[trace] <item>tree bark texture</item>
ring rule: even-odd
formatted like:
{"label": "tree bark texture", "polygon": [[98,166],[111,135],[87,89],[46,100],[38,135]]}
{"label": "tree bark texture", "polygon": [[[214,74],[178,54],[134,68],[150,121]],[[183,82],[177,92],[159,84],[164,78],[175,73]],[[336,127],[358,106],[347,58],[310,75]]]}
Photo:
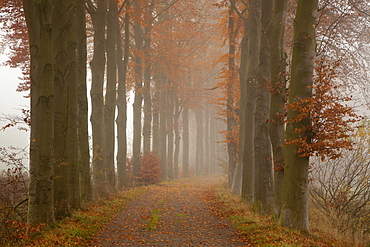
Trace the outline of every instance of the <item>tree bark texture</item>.
{"label": "tree bark texture", "polygon": [[183,137],[182,158],[182,165],[183,173],[185,178],[190,176],[189,171],[189,144],[190,146],[189,137],[189,109],[186,104],[184,107],[182,114],[183,126],[182,139]]}
{"label": "tree bark texture", "polygon": [[113,192],[115,189],[115,168],[114,161],[115,139],[115,111],[117,102],[116,101],[116,93],[117,71],[117,36],[117,30],[116,26],[119,25],[117,17],[118,13],[118,8],[117,4],[115,0],[109,0],[109,5],[107,15],[107,42],[106,50],[107,58],[107,72],[106,74],[107,78],[105,96],[104,114],[105,138],[105,159],[107,170],[106,169],[109,188],[109,191]]}
{"label": "tree bark texture", "polygon": [[[316,42],[315,39],[315,32],[316,16],[318,1],[314,0],[310,1],[298,0],[296,15],[294,23],[294,41],[291,70],[291,80],[289,98],[289,104],[299,100],[303,100],[312,96],[312,90]],[[308,176],[309,156],[302,157],[298,152],[299,147],[295,145],[287,145],[285,148],[285,173],[283,199],[284,197],[283,216],[282,223],[286,226],[298,229],[309,231],[308,214]],[[292,121],[300,112],[288,107],[287,118],[288,122],[286,130],[286,140],[295,140],[301,138],[309,138],[310,134],[305,131],[298,133],[294,130],[311,126],[311,122],[309,118],[298,121]]]}
{"label": "tree bark texture", "polygon": [[91,116],[93,148],[93,160],[92,158],[93,166],[94,190],[98,197],[105,197],[109,194],[107,186],[106,168],[104,158],[104,115],[104,105],[103,94],[104,78],[106,58],[105,55],[105,26],[106,20],[107,0],[97,0],[97,7],[94,13],[90,11],[94,30],[94,51],[93,58],[90,63],[92,75],[92,83],[90,92],[92,109]]}
{"label": "tree bark texture", "polygon": [[52,17],[54,5],[54,1],[48,0],[42,1],[30,0],[24,0],[23,5],[28,30],[31,62],[30,70],[31,90],[31,129],[30,152],[30,180],[27,222],[31,224],[51,224],[55,221],[54,214],[54,119],[54,81],[53,83],[54,72],[53,65],[54,61],[53,50]]}
{"label": "tree bark texture", "polygon": [[[134,33],[135,47],[136,51],[134,61],[135,59],[135,94],[133,108],[133,146],[132,150],[133,154],[133,171],[134,177],[139,177],[139,174],[141,166],[140,160],[141,154],[141,137],[142,131],[141,116],[143,96],[142,93],[143,67],[143,61],[141,52],[143,51],[143,44],[144,40],[142,26],[137,18],[134,22]],[[140,3],[135,1],[134,5],[135,13],[140,13]],[[141,17],[135,17],[140,18]]]}
{"label": "tree bark texture", "polygon": [[54,176],[55,174],[54,189],[55,217],[60,220],[61,218],[71,216],[71,204],[69,194],[69,155],[68,151],[69,147],[69,128],[68,124],[69,114],[68,110],[69,106],[69,81],[67,80],[68,72],[68,56],[66,50],[66,41],[68,34],[66,12],[66,6],[64,1],[57,1],[54,10],[52,24],[54,28],[53,33],[54,44],[53,42],[54,58],[54,99],[55,103],[54,112],[54,118],[55,122],[54,127],[54,147],[55,163]]}
{"label": "tree bark texture", "polygon": [[270,24],[272,16],[272,4],[268,1],[262,1],[261,36],[260,59],[258,86],[256,97],[255,124],[256,125],[254,142],[255,148],[255,190],[254,203],[255,209],[261,213],[269,215],[273,213],[274,203],[274,192],[273,188],[274,179],[273,175],[271,143],[268,130],[268,123],[270,115],[270,107],[271,95],[269,89],[269,83],[271,79],[270,54],[270,42],[269,38],[270,28],[269,24]]}
{"label": "tree bark texture", "polygon": [[274,16],[272,21],[270,35],[271,45],[270,49],[271,67],[271,97],[270,112],[269,131],[273,154],[274,172],[275,215],[279,218],[283,202],[282,198],[284,175],[284,152],[283,148],[285,131],[283,118],[284,114],[286,95],[286,57],[284,49],[284,37],[287,14],[287,0],[275,0],[274,7]]}
{"label": "tree bark texture", "polygon": [[92,195],[90,163],[90,149],[89,144],[88,121],[88,106],[87,91],[86,78],[87,74],[86,70],[87,54],[86,16],[85,9],[85,5],[84,1],[77,1],[77,18],[78,52],[78,121],[78,132],[79,154],[79,161],[80,187],[81,202],[87,202],[92,200]]}
{"label": "tree bark texture", "polygon": [[243,50],[243,55],[242,59],[247,60],[243,63],[244,67],[239,68],[242,70],[247,70],[246,75],[244,75],[245,71],[240,75],[241,83],[246,84],[244,87],[245,92],[244,95],[245,99],[241,100],[241,102],[245,102],[245,105],[239,109],[244,112],[244,124],[239,127],[243,129],[244,139],[239,141],[244,141],[243,152],[243,169],[242,192],[242,196],[243,200],[254,204],[255,176],[255,163],[254,165],[255,157],[254,149],[255,127],[255,119],[254,115],[256,106],[256,96],[259,67],[260,39],[261,41],[261,0],[253,0],[248,3],[248,8],[249,12],[247,20],[244,21],[245,37],[243,37],[243,45],[247,50],[246,54]]}
{"label": "tree bark texture", "polygon": [[123,62],[122,59],[122,44],[119,25],[116,26],[117,37],[117,55],[118,77],[117,111],[118,110],[116,124],[117,122],[117,162],[118,184],[118,188],[121,190],[126,187],[126,175],[127,140],[127,112],[126,89],[126,77],[127,73],[128,63],[130,48],[130,36],[129,32],[130,18],[128,8],[130,5],[130,1],[126,1],[125,10],[124,28],[125,32],[124,39],[124,49]]}

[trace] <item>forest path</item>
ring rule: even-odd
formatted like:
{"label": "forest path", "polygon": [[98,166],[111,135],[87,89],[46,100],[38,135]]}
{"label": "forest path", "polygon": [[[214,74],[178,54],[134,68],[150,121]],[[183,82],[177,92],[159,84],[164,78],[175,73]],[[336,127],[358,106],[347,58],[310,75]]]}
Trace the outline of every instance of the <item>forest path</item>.
{"label": "forest path", "polygon": [[89,246],[218,246],[222,247],[241,246],[251,246],[239,238],[235,230],[226,219],[223,219],[212,212],[212,201],[208,199],[214,185],[220,183],[220,177],[203,177],[196,179],[188,179],[169,182],[162,185],[147,192],[133,201],[120,213],[101,230],[101,232],[94,236]]}

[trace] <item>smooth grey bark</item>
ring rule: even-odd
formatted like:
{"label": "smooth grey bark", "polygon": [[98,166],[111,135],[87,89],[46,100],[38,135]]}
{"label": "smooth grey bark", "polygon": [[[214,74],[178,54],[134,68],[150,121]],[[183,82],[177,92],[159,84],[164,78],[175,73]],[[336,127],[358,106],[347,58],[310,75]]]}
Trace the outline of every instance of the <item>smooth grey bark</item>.
{"label": "smooth grey bark", "polygon": [[31,0],[23,0],[23,6],[28,30],[30,50],[30,54],[31,106],[31,124],[30,157],[30,180],[27,222],[34,225],[43,224],[49,225],[55,222],[54,211],[54,150],[53,146],[54,142],[54,73],[53,38],[52,17],[54,5],[54,1],[48,0],[43,1]]}
{"label": "smooth grey bark", "polygon": [[266,214],[272,214],[274,206],[274,192],[273,188],[274,182],[272,160],[272,156],[271,143],[268,130],[268,125],[270,114],[270,107],[271,95],[269,89],[269,83],[271,79],[270,52],[270,41],[269,37],[270,29],[270,24],[272,16],[272,7],[270,1],[262,1],[262,11],[261,24],[262,30],[260,52],[259,56],[260,60],[258,86],[256,97],[255,124],[256,125],[254,142],[255,148],[255,185],[254,208],[261,213]]}
{"label": "smooth grey bark", "polygon": [[[294,102],[304,100],[312,96],[312,90],[314,67],[314,61],[316,53],[316,44],[315,31],[316,17],[318,1],[316,0],[310,1],[298,0],[297,5],[296,16],[294,22],[294,43],[292,57],[289,99],[290,105]],[[305,156],[299,153],[299,147],[296,145],[287,145],[285,148],[285,171],[283,198],[284,202],[283,209],[282,224],[289,227],[307,231],[309,231],[308,210],[308,178],[309,156]],[[296,121],[296,117],[301,112],[288,107],[287,116],[286,139],[289,141],[301,138],[307,138],[308,143],[310,140],[310,131],[303,131],[308,128],[311,124],[309,117],[305,118],[300,121]],[[302,133],[297,133],[296,129],[303,129]]]}
{"label": "smooth grey bark", "polygon": [[117,125],[117,169],[118,185],[118,189],[122,190],[127,186],[126,171],[127,145],[127,111],[126,88],[126,83],[129,54],[130,52],[130,35],[129,31],[130,19],[130,15],[128,9],[130,5],[130,1],[128,0],[126,2],[125,9],[124,28],[125,32],[124,37],[124,49],[123,62],[122,59],[122,46],[121,35],[120,29],[118,25],[116,26],[117,50],[118,81],[117,100],[117,117],[116,121]]}
{"label": "smooth grey bark", "polygon": [[173,167],[174,165],[174,177],[177,178],[179,177],[179,162],[180,144],[181,138],[180,133],[179,118],[181,113],[180,108],[179,100],[178,97],[174,97],[174,106],[175,110],[174,115],[174,127],[175,141],[174,160]]}
{"label": "smooth grey bark", "polygon": [[[142,130],[141,116],[143,96],[142,93],[143,67],[143,60],[140,53],[143,51],[144,40],[142,28],[138,18],[141,18],[136,15],[136,19],[133,24],[134,28],[134,35],[136,54],[134,59],[135,61],[134,72],[135,70],[135,93],[133,107],[133,144],[132,148],[133,156],[133,171],[134,177],[139,177],[139,174],[141,167],[140,159],[141,155],[141,144],[142,140],[141,136]],[[140,3],[136,1],[134,4],[134,10],[136,14],[141,13],[140,7],[141,9]]]}
{"label": "smooth grey bark", "polygon": [[209,139],[210,143],[210,172],[211,174],[215,174],[217,171],[216,167],[219,165],[216,162],[216,137],[218,136],[217,133],[217,121],[215,117],[215,111],[213,110],[211,111],[210,128],[210,135]]}
{"label": "smooth grey bark", "polygon": [[226,108],[227,120],[227,140],[228,156],[229,178],[229,185],[232,192],[237,194],[241,194],[241,176],[242,178],[241,164],[239,164],[237,169],[237,144],[234,139],[230,134],[235,130],[237,123],[236,123],[234,107],[235,107],[234,91],[233,89],[235,88],[233,84],[236,80],[236,67],[235,58],[236,32],[234,22],[235,12],[234,7],[230,4],[228,24],[229,34],[229,52],[228,67],[230,78],[228,79],[227,90],[227,104]]}
{"label": "smooth grey bark", "polygon": [[54,191],[55,217],[58,219],[72,215],[69,195],[69,179],[68,146],[67,142],[68,138],[68,82],[66,79],[68,67],[68,59],[66,51],[66,40],[68,33],[66,28],[67,22],[64,1],[57,1],[54,9],[53,18],[53,24],[54,29],[53,34],[54,44],[53,42],[54,58],[54,118],[55,122],[54,127],[54,147],[55,163],[54,174],[55,178],[54,183]]}
{"label": "smooth grey bark", "polygon": [[275,207],[275,214],[279,219],[283,203],[282,199],[284,175],[284,152],[283,148],[284,140],[284,122],[283,120],[285,108],[286,92],[286,57],[284,49],[284,37],[287,15],[287,0],[275,0],[274,7],[274,17],[271,25],[270,38],[272,44],[270,48],[271,68],[271,99],[270,112],[269,131],[273,153],[274,171],[274,185]]}
{"label": "smooth grey bark", "polygon": [[203,114],[202,109],[198,108],[195,110],[196,122],[196,168],[196,176],[200,176],[203,175],[204,167],[204,143],[203,124]]}
{"label": "smooth grey bark", "polygon": [[145,56],[144,65],[144,83],[143,90],[144,110],[143,133],[143,146],[144,154],[151,151],[152,117],[152,110],[151,87],[151,50],[152,40],[151,36],[152,24],[152,15],[154,4],[150,3],[147,15],[147,23],[144,29],[144,52]]}
{"label": "smooth grey bark", "polygon": [[163,75],[163,77],[161,76],[159,84],[160,95],[159,106],[160,115],[159,132],[159,155],[161,159],[161,168],[162,180],[166,180],[168,179],[167,158],[167,130],[166,132],[167,126],[167,81]]}
{"label": "smooth grey bark", "polygon": [[204,163],[204,173],[205,175],[209,175],[210,174],[210,170],[209,168],[210,164],[209,153],[209,129],[210,121],[209,110],[208,106],[206,106],[204,112],[204,158],[205,156]]}
{"label": "smooth grey bark", "polygon": [[182,136],[183,141],[182,150],[182,165],[183,173],[185,178],[190,176],[189,171],[189,144],[190,146],[189,137],[189,109],[187,105],[185,104],[183,109],[182,116],[183,129]]}
{"label": "smooth grey bark", "polygon": [[167,93],[168,93],[167,114],[167,164],[168,176],[169,180],[174,179],[174,168],[173,164],[174,148],[174,126],[173,128],[174,122],[174,97],[173,90],[168,90]]}
{"label": "smooth grey bark", "polygon": [[107,68],[106,77],[107,77],[105,94],[104,115],[105,145],[104,144],[105,152],[105,157],[107,178],[110,192],[114,192],[116,185],[115,166],[114,162],[115,140],[115,124],[116,104],[117,106],[116,97],[117,67],[117,33],[117,29],[116,25],[119,25],[117,17],[118,13],[118,8],[117,4],[115,0],[109,0],[109,4],[107,14],[107,29],[106,44]]}
{"label": "smooth grey bark", "polygon": [[159,127],[160,123],[159,116],[160,112],[159,108],[160,102],[159,104],[160,98],[160,94],[159,90],[160,86],[159,85],[160,83],[157,79],[155,82],[155,90],[153,98],[152,109],[152,130],[153,136],[152,141],[152,149],[158,156],[159,152],[160,141],[159,132]]}
{"label": "smooth grey bark", "polygon": [[78,45],[77,49],[78,55],[78,122],[78,141],[79,149],[78,158],[80,182],[80,193],[82,204],[92,200],[91,174],[90,163],[90,149],[89,144],[88,121],[88,106],[86,78],[87,74],[87,47],[86,22],[85,1],[77,1],[77,27]]}
{"label": "smooth grey bark", "polygon": [[87,8],[92,19],[94,31],[94,51],[93,58],[90,63],[92,76],[92,81],[90,94],[92,110],[90,119],[92,126],[92,133],[93,155],[92,161],[93,167],[93,174],[94,190],[98,197],[105,197],[109,195],[106,173],[106,168],[104,160],[104,107],[103,92],[105,68],[106,61],[105,52],[105,26],[106,22],[107,0],[96,0],[97,5],[95,9]]}
{"label": "smooth grey bark", "polygon": [[69,193],[71,210],[73,211],[80,208],[81,201],[80,194],[79,169],[78,162],[78,155],[79,151],[78,140],[78,70],[78,63],[77,50],[78,46],[77,31],[77,0],[66,0],[66,4],[65,8],[67,23],[66,52],[67,56],[68,68],[66,76],[66,81],[68,84],[68,114],[67,145],[69,181]]}
{"label": "smooth grey bark", "polygon": [[244,96],[246,98],[240,101],[246,104],[240,106],[240,110],[244,112],[244,121],[240,123],[240,128],[243,129],[244,139],[239,141],[244,141],[243,152],[243,169],[242,192],[242,196],[243,200],[253,204],[254,202],[255,178],[255,165],[254,163],[255,159],[254,155],[255,121],[254,112],[255,114],[256,100],[255,102],[257,87],[259,64],[259,60],[261,29],[261,0],[253,0],[247,3],[249,12],[248,17],[244,22],[245,42],[243,37],[243,42],[248,44],[242,44],[248,52],[242,52],[242,55],[247,57],[241,57],[245,60],[244,67],[240,67],[240,70],[245,70],[248,72],[240,72],[240,79],[242,84],[247,84],[243,86],[245,89]]}

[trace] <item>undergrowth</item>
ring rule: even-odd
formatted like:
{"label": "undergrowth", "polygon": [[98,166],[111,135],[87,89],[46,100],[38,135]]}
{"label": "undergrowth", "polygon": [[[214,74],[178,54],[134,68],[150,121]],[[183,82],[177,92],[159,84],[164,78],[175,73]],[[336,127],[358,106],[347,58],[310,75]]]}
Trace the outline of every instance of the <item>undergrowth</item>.
{"label": "undergrowth", "polygon": [[242,237],[253,246],[261,246],[265,247],[270,246],[280,246],[291,247],[295,246],[310,247],[316,247],[351,246],[345,243],[342,243],[335,239],[329,237],[322,232],[314,231],[309,234],[287,228],[277,225],[276,221],[270,217],[261,215],[253,211],[250,205],[240,201],[240,197],[229,192],[225,187],[225,184],[216,186],[213,194],[211,200],[215,202],[214,211],[224,217],[228,218],[231,222],[238,230]]}

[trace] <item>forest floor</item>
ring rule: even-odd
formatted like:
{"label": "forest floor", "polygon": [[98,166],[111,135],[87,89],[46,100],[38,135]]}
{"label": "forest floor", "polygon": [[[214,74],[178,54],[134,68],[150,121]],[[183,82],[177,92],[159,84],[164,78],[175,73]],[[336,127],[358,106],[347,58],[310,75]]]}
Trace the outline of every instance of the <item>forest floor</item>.
{"label": "forest floor", "polygon": [[267,247],[276,246],[295,247],[300,246],[305,247],[362,246],[360,245],[350,245],[334,239],[328,232],[323,232],[313,229],[310,234],[279,226],[271,216],[264,216],[252,210],[252,206],[240,201],[240,196],[230,193],[225,184],[225,178],[219,177],[202,177],[198,178],[180,179],[154,185],[131,188],[107,199],[86,205],[82,209],[75,212],[72,217],[58,221],[52,226],[48,227],[38,226],[30,228],[25,224],[13,224],[6,240],[2,246],[35,246],[39,247],[62,246],[184,246],[208,246],[221,247],[244,246],[258,246]]}
{"label": "forest floor", "polygon": [[214,210],[215,206],[210,195],[213,194],[213,189],[215,185],[220,183],[220,177],[205,177],[197,179],[188,179],[165,183],[145,193],[133,201],[98,233],[93,238],[88,246],[231,246],[250,246],[247,241],[242,239],[237,233],[236,228],[231,225],[230,221],[222,217]]}

